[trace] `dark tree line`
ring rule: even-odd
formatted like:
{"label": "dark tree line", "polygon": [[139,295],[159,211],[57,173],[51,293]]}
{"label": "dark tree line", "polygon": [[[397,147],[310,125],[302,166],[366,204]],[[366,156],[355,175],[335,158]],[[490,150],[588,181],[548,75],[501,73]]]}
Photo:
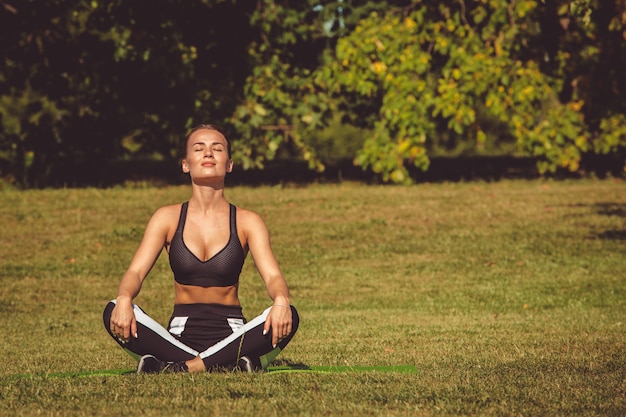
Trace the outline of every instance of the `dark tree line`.
{"label": "dark tree line", "polygon": [[[298,158],[320,171],[333,157],[346,157],[389,181],[407,182],[406,165],[427,169],[430,156],[505,153],[538,157],[545,172],[563,167],[575,171],[581,156],[587,153],[623,155],[626,147],[625,88],[626,3],[622,0],[536,1],[473,0],[417,1],[158,0],[154,1],[0,0],[0,48],[3,58],[0,68],[0,181],[26,187],[56,185],[94,170],[106,170],[114,161],[177,160],[182,136],[194,123],[209,122],[222,125],[234,140],[235,156],[245,168],[257,168],[282,155]],[[496,68],[500,71],[482,82],[477,74]],[[516,127],[516,122],[541,126]],[[482,65],[475,56],[485,57]]]}

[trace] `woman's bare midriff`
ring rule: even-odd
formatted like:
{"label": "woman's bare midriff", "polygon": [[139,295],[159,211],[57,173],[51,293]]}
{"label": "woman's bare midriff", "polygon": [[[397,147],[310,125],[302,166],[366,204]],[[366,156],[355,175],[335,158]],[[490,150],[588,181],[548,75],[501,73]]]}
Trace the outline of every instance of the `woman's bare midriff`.
{"label": "woman's bare midriff", "polygon": [[175,282],[175,304],[218,304],[234,306],[239,306],[240,304],[238,297],[238,286],[216,287],[203,287],[184,285]]}

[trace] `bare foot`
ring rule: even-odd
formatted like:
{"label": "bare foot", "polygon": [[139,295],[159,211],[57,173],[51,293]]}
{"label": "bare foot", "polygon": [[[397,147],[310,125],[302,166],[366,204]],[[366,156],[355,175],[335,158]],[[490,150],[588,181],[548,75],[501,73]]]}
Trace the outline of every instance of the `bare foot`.
{"label": "bare foot", "polygon": [[186,364],[190,373],[196,373],[205,372],[206,368],[202,359],[198,356],[193,359],[188,361],[186,361]]}

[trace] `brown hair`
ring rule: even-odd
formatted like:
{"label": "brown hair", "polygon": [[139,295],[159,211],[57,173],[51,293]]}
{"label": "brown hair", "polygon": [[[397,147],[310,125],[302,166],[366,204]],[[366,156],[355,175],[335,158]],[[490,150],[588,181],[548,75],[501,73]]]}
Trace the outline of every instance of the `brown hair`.
{"label": "brown hair", "polygon": [[187,146],[189,138],[196,132],[200,130],[211,130],[216,131],[223,135],[226,140],[227,144],[227,148],[228,158],[231,159],[231,143],[227,136],[221,128],[215,125],[211,124],[199,124],[194,127],[188,131],[182,144],[181,155],[181,159],[185,159],[187,150]]}

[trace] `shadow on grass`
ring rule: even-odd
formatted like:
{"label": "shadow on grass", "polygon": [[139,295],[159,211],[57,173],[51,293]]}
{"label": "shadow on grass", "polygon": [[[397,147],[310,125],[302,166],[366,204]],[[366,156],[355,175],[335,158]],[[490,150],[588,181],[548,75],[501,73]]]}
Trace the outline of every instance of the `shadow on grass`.
{"label": "shadow on grass", "polygon": [[295,370],[311,370],[312,368],[308,365],[301,362],[294,362],[287,360],[275,360],[270,364],[271,368],[287,368]]}
{"label": "shadow on grass", "polygon": [[[607,203],[595,203],[593,206],[597,214],[605,216],[614,216],[622,218],[626,218],[626,204],[606,202]],[[611,229],[595,234],[595,238],[607,240],[626,241],[626,229]]]}
{"label": "shadow on grass", "polygon": [[[626,204],[613,202],[600,202],[602,203],[588,204],[572,204],[566,205],[563,207],[576,208],[582,208],[591,210],[594,214],[611,217],[613,216],[621,218],[626,218]],[[587,237],[590,239],[596,239],[620,241],[626,241],[626,229],[610,229],[599,232],[592,233]],[[587,214],[580,213],[575,216],[583,216]]]}
{"label": "shadow on grass", "polygon": [[626,230],[609,230],[604,232],[603,232],[596,235],[596,237],[600,239],[611,240],[622,241],[626,241]]}
{"label": "shadow on grass", "polygon": [[[616,216],[622,218],[626,218],[626,204],[612,203],[598,203],[593,206],[598,214],[606,216]],[[607,230],[596,234],[596,237],[600,239],[620,241],[626,241],[626,229],[619,229],[615,230]]]}
{"label": "shadow on grass", "polygon": [[626,218],[626,204],[612,203],[596,203],[595,206],[597,210],[597,213],[601,215],[623,217],[621,218]]}

